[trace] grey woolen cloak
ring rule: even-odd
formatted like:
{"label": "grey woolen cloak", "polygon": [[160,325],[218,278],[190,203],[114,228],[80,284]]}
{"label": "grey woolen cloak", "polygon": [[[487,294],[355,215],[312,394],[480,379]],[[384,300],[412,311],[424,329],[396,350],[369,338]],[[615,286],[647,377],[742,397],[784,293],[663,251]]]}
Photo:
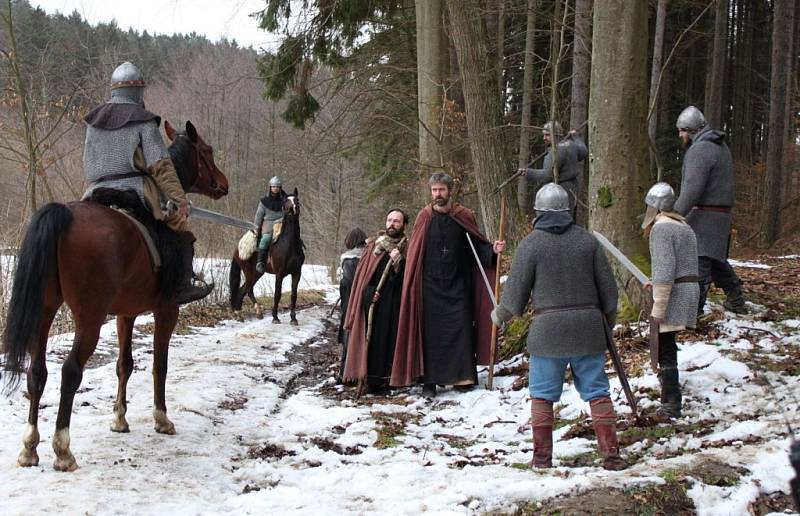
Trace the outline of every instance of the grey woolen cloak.
{"label": "grey woolen cloak", "polygon": [[731,227],[731,213],[727,212],[692,208],[699,206],[730,208],[734,201],[734,173],[731,153],[725,141],[725,133],[705,128],[692,137],[692,142],[685,154],[682,167],[682,178],[679,197],[675,203],[674,210],[684,216],[696,234],[698,250],[698,256],[706,256],[722,261],[726,260],[728,255],[728,244]]}

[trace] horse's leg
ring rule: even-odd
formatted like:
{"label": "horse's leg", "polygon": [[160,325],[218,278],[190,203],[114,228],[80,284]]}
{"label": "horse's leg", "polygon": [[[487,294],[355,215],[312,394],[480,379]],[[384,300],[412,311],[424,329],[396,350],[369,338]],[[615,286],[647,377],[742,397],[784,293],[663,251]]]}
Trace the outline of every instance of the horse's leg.
{"label": "horse's leg", "polygon": [[262,308],[259,304],[255,295],[254,294],[254,287],[260,278],[260,277],[256,272],[254,266],[250,268],[248,277],[246,277],[246,286],[247,290],[243,296],[246,295],[250,298],[253,304],[254,310],[258,319],[263,319],[263,312]]}
{"label": "horse's leg", "polygon": [[116,400],[114,404],[114,417],[110,427],[111,431],[118,432],[129,432],[129,426],[125,417],[127,410],[126,392],[127,384],[133,370],[132,347],[132,334],[135,317],[129,317],[117,316],[117,331],[119,342],[119,354],[116,366],[116,371],[118,379],[118,388]]}
{"label": "horse's leg", "polygon": [[296,304],[298,287],[301,275],[299,271],[296,273],[292,274],[292,278],[291,301],[290,306],[291,320],[290,324],[294,325],[298,325],[295,313]]}
{"label": "horse's leg", "polygon": [[78,467],[74,457],[70,450],[70,438],[69,429],[74,398],[76,392],[82,380],[83,371],[86,363],[96,348],[101,327],[107,310],[102,309],[95,312],[76,316],[76,330],[73,346],[62,367],[61,393],[56,424],[56,430],[53,440],[53,447],[56,457],[53,468],[59,471],[74,471]]}
{"label": "horse's leg", "polygon": [[30,397],[30,402],[28,420],[23,438],[23,448],[18,457],[18,465],[23,467],[36,466],[39,462],[37,448],[40,438],[38,430],[38,415],[40,400],[44,390],[47,379],[46,356],[46,346],[50,326],[57,311],[57,308],[45,307],[39,333],[39,338],[36,348],[31,351],[30,365],[27,374],[27,390]]}
{"label": "horse's leg", "polygon": [[253,304],[254,310],[258,319],[263,318],[263,312],[260,306],[254,293],[254,288],[255,280],[249,287],[247,294]]}
{"label": "horse's leg", "polygon": [[276,273],[275,278],[275,284],[273,305],[272,312],[273,319],[272,322],[275,323],[280,323],[278,316],[278,309],[281,297],[281,292],[282,284],[284,276]]}
{"label": "horse's leg", "polygon": [[160,307],[154,314],[155,319],[154,340],[154,358],[153,369],[154,391],[154,404],[153,415],[155,422],[155,431],[162,434],[175,435],[175,426],[167,416],[167,410],[165,400],[165,387],[168,365],[168,351],[170,340],[178,318],[178,306],[174,304]]}

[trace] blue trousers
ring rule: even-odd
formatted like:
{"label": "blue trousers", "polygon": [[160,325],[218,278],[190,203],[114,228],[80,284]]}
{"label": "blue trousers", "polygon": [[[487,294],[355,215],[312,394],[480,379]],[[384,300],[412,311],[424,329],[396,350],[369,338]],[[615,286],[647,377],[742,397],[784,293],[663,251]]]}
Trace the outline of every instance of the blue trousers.
{"label": "blue trousers", "polygon": [[600,353],[574,357],[549,357],[531,356],[529,371],[529,392],[531,397],[555,402],[559,401],[562,393],[566,370],[568,364],[572,371],[575,386],[579,393],[582,400],[589,401],[599,398],[609,396],[609,381],[604,369],[605,363],[605,353]]}

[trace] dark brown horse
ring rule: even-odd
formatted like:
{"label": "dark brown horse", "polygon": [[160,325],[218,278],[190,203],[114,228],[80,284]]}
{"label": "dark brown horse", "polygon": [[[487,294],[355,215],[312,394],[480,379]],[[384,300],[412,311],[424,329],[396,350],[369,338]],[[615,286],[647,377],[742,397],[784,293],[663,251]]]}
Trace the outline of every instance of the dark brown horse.
{"label": "dark brown horse", "polygon": [[[279,323],[278,312],[283,280],[289,274],[292,278],[292,284],[290,310],[291,324],[298,325],[295,312],[298,285],[301,277],[301,271],[305,258],[300,231],[299,219],[300,205],[296,187],[293,194],[287,197],[283,205],[283,219],[281,233],[279,239],[270,246],[266,268],[266,272],[275,275],[275,286],[272,313],[273,323]],[[256,271],[257,253],[253,253],[247,260],[241,260],[236,249],[231,263],[229,280],[231,308],[236,311],[240,310],[245,296],[249,297],[260,315],[260,308],[254,295],[253,287],[263,274]],[[244,285],[240,287],[242,272],[245,279]]]}
{"label": "dark brown horse", "polygon": [[[17,384],[28,353],[31,361],[27,371],[27,388],[30,398],[28,421],[18,462],[20,466],[35,466],[40,461],[36,450],[40,437],[37,426],[39,405],[47,377],[45,356],[49,328],[58,309],[65,301],[71,309],[75,324],[75,334],[73,346],[62,367],[61,394],[53,443],[56,470],[71,471],[78,467],[70,449],[69,427],[74,396],[81,382],[85,364],[96,348],[101,327],[108,313],[116,315],[120,350],[117,364],[118,388],[111,431],[129,432],[126,418],[126,386],[133,369],[131,342],[135,317],[150,310],[155,318],[153,375],[155,431],[173,435],[176,429],[167,416],[165,399],[168,347],[179,314],[173,291],[165,294],[163,284],[172,281],[165,273],[154,274],[146,245],[135,225],[127,216],[95,202],[83,202],[51,203],[39,210],[31,220],[18,257],[4,339],[7,369],[11,372],[11,386]],[[227,179],[214,163],[212,150],[198,135],[193,125],[187,121],[185,132],[178,133],[166,122],[165,129],[171,144],[168,150],[185,191],[202,194],[216,199],[228,193]]]}

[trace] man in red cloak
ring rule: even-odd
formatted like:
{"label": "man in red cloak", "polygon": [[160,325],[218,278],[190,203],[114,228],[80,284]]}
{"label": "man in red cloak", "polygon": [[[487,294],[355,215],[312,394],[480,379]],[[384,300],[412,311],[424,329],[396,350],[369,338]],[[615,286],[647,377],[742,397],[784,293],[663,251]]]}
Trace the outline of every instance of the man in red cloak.
{"label": "man in red cloak", "polygon": [[[408,215],[401,209],[391,209],[386,216],[385,230],[369,240],[361,256],[355,275],[344,326],[350,333],[343,377],[345,382],[366,380],[367,391],[376,394],[388,391],[397,331],[404,270],[405,239],[405,231],[408,221]],[[372,304],[371,328],[369,314]]]}
{"label": "man in red cloak", "polygon": [[505,241],[489,242],[478,229],[473,211],[452,201],[453,179],[443,172],[436,172],[429,181],[433,202],[421,210],[417,216],[408,247],[400,308],[400,316],[390,385],[405,386],[419,381],[424,384],[423,395],[434,398],[437,385],[452,385],[461,390],[467,390],[477,383],[477,364],[488,364],[490,358],[491,312],[493,305],[470,245],[471,241],[489,280],[493,283],[496,255],[505,249]]}

